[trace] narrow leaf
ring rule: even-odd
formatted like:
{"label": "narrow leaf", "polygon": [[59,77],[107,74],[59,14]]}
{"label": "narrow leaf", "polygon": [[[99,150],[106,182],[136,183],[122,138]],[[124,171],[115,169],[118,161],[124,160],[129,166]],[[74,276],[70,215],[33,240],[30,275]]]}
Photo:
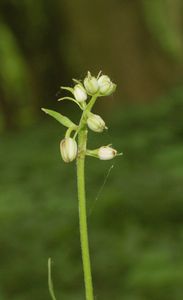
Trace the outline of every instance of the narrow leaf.
{"label": "narrow leaf", "polygon": [[99,79],[99,78],[102,73],[102,71],[99,71],[98,76],[97,74],[97,79]]}
{"label": "narrow leaf", "polygon": [[72,79],[75,83],[80,84],[81,84],[81,81],[80,81],[76,79]]}
{"label": "narrow leaf", "polygon": [[70,120],[70,119],[63,115],[55,111],[49,109],[41,108],[43,112],[44,110],[44,112],[49,115],[55,119],[60,123],[66,127],[77,127],[77,125]]}
{"label": "narrow leaf", "polygon": [[67,100],[69,100],[75,102],[80,108],[80,109],[84,110],[83,109],[80,103],[75,99],[71,97],[66,97],[68,96],[60,98],[59,97],[58,101]]}
{"label": "narrow leaf", "polygon": [[56,296],[55,296],[53,284],[52,280],[51,271],[51,258],[49,258],[48,261],[48,286],[51,298],[53,299],[51,300],[56,300]]}
{"label": "narrow leaf", "polygon": [[61,86],[60,88],[64,90],[71,91],[69,92],[73,93],[73,88],[69,87],[67,87]]}

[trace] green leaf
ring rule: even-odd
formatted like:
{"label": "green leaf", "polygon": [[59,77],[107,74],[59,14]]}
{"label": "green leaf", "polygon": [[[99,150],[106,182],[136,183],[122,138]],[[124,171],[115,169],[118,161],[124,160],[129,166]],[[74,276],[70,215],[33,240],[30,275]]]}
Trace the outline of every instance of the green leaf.
{"label": "green leaf", "polygon": [[72,79],[74,82],[81,85],[81,81],[80,81],[76,79]]}
{"label": "green leaf", "polygon": [[52,280],[51,271],[51,258],[49,258],[48,261],[48,286],[51,298],[53,299],[51,300],[56,300],[56,296],[55,296],[53,284]]}
{"label": "green leaf", "polygon": [[67,87],[61,86],[60,88],[64,90],[71,91],[69,92],[73,93],[73,88],[69,87]]}
{"label": "green leaf", "polygon": [[68,96],[60,98],[59,97],[58,101],[67,100],[69,100],[75,102],[80,108],[81,109],[83,110],[83,108],[79,102],[75,99],[71,97],[66,97]]}
{"label": "green leaf", "polygon": [[55,119],[64,126],[70,128],[70,127],[74,127],[77,128],[77,125],[70,120],[70,119],[63,115],[55,111],[49,109],[41,108],[41,110],[45,112],[45,113],[49,115]]}

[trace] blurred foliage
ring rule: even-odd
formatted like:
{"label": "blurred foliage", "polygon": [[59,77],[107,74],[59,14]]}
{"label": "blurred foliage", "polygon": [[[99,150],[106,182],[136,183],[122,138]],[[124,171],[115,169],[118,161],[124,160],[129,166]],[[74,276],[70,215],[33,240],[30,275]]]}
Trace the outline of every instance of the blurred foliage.
{"label": "blurred foliage", "polygon": [[182,79],[182,59],[183,55],[182,22],[182,0],[147,1],[149,0],[128,1],[124,0],[118,1],[109,0],[107,7],[111,8],[106,12],[106,0],[99,0],[87,1],[82,0],[74,1],[46,1],[42,0],[30,1],[0,0],[0,133],[5,129],[11,130],[32,124],[40,117],[39,108],[57,97],[60,84],[68,85],[68,78],[77,77],[83,77],[88,69],[97,74],[100,69],[111,75],[113,80],[119,84],[117,93],[128,101],[144,100],[149,101],[171,86],[179,84]]}
{"label": "blurred foliage", "polygon": [[[87,158],[87,185],[90,241],[95,291],[97,299],[153,300],[181,300],[183,292],[182,282],[183,278],[183,225],[182,218],[183,212],[182,193],[183,167],[182,144],[183,125],[182,120],[182,101],[183,91],[181,87],[169,92],[167,96],[150,106],[143,104],[132,107],[120,107],[116,110],[112,110],[105,118],[111,129],[103,136],[91,133],[90,146],[93,147],[113,141],[115,147],[122,150],[124,155],[111,162],[102,162],[91,158]],[[84,299],[82,270],[79,240],[75,172],[74,164],[65,164],[61,161],[59,151],[59,142],[63,135],[63,130],[58,123],[52,121],[48,123],[41,123],[31,129],[15,134],[10,133],[2,136],[0,143],[1,152],[0,161],[1,170],[0,201],[0,217],[1,221],[0,234],[1,253],[0,260],[1,270],[0,275],[1,289],[5,300],[13,299],[15,300],[50,299],[47,287],[47,259],[51,256],[53,260],[53,278],[58,299],[73,300]],[[101,188],[112,164],[113,165],[105,186]]]}
{"label": "blurred foliage", "polygon": [[0,87],[0,110],[1,108],[0,122],[3,126],[0,129],[4,128],[11,129],[33,123],[40,116],[39,112],[41,104],[55,98],[55,94],[59,90],[60,82],[64,83],[64,80],[67,80],[67,71],[64,60],[65,58],[65,39],[63,22],[64,18],[64,12],[59,1],[51,2],[47,2],[40,0],[35,3],[32,1],[23,1],[19,2],[11,0],[12,1],[0,1],[0,15],[1,19],[0,26],[0,76],[1,80]]}
{"label": "blurred foliage", "polygon": [[[7,123],[6,121],[7,128],[10,128],[17,123],[18,124],[24,125],[24,122],[29,122],[32,115],[32,111],[34,108],[31,102],[33,97],[31,89],[29,85],[28,76],[28,69],[25,61],[16,42],[16,40],[14,36],[7,26],[1,23],[0,26],[0,61],[1,69],[0,74],[1,86],[0,88],[2,92],[1,99],[2,105],[5,110],[4,116],[1,117],[7,118]],[[14,121],[12,118],[12,113],[14,116]],[[8,101],[5,105],[4,101]]]}
{"label": "blurred foliage", "polygon": [[178,60],[182,60],[183,58],[182,54],[183,52],[182,25],[182,16],[183,4],[182,0],[177,0],[173,1],[169,0],[159,1],[154,1],[142,0],[144,10],[147,24],[151,31],[162,47],[162,49],[168,53],[174,58]]}

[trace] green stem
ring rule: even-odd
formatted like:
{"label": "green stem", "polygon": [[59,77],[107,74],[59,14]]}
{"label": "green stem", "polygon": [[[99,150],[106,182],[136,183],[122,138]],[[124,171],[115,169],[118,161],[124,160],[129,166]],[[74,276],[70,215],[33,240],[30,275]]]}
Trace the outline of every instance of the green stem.
{"label": "green stem", "polygon": [[78,146],[77,171],[77,179],[78,191],[79,211],[80,235],[81,247],[82,257],[84,276],[85,288],[86,300],[94,300],[93,293],[92,277],[91,272],[90,258],[89,249],[88,236],[87,221],[86,204],[85,187],[85,158],[87,139],[87,133],[86,126],[84,126],[84,127],[78,134]]}
{"label": "green stem", "polygon": [[100,94],[97,94],[93,95],[85,110],[85,112],[87,112],[91,111],[91,110],[97,99],[99,95]]}
{"label": "green stem", "polygon": [[74,136],[74,140],[75,139],[77,135],[81,130],[86,123],[86,119],[87,115],[91,110],[96,101],[98,96],[100,95],[96,94],[94,95],[93,95],[86,107],[81,117],[79,125]]}

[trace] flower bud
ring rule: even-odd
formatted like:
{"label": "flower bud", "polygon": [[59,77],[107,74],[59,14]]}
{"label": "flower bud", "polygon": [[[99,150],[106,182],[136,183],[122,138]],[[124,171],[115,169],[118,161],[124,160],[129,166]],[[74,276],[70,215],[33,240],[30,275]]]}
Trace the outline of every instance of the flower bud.
{"label": "flower bud", "polygon": [[91,113],[88,118],[87,120],[87,124],[90,129],[95,132],[101,132],[106,128],[104,120],[98,115],[94,114]]}
{"label": "flower bud", "polygon": [[92,77],[89,71],[88,74],[86,78],[84,80],[84,85],[86,90],[88,94],[92,95],[96,94],[99,89],[98,81],[97,78],[96,79],[93,75]]}
{"label": "flower bud", "polygon": [[98,155],[99,159],[104,160],[109,160],[113,158],[117,155],[117,151],[114,149],[108,146],[104,146],[100,147],[98,151]]}
{"label": "flower bud", "polygon": [[76,84],[74,87],[73,92],[75,99],[79,102],[81,102],[86,101],[87,97],[87,94],[84,88],[81,84]]}
{"label": "flower bud", "polygon": [[100,94],[103,96],[107,96],[111,94],[115,91],[116,87],[116,84],[113,83],[107,75],[101,75],[103,76],[99,77],[98,82]]}
{"label": "flower bud", "polygon": [[62,158],[66,163],[73,161],[76,157],[77,153],[77,144],[75,140],[69,137],[67,138],[66,138],[62,140],[61,139],[60,146],[60,150]]}

